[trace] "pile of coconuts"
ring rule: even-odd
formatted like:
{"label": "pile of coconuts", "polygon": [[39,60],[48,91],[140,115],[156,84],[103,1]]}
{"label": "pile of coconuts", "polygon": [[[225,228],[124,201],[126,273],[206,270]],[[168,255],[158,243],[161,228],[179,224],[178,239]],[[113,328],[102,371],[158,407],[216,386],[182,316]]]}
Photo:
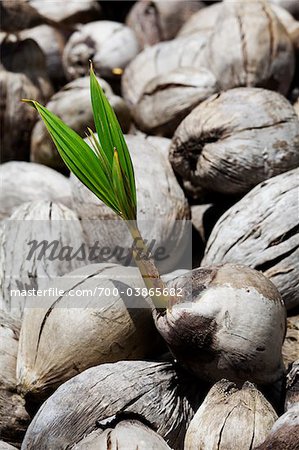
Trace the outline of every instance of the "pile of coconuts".
{"label": "pile of coconuts", "polygon": [[[0,81],[3,98],[0,111],[1,132],[0,201],[0,450],[284,450],[298,449],[299,420],[299,90],[298,1],[267,0],[206,2],[201,0],[109,2],[93,0],[60,2],[1,0]],[[85,139],[87,127],[94,129],[89,87],[88,61],[92,59],[96,75],[119,121],[134,164],[139,228],[153,256],[166,249],[166,258],[154,259],[165,290],[175,293],[166,307],[157,308],[132,257],[132,240],[124,223],[68,170],[35,111],[19,100],[29,98],[39,101]]]}

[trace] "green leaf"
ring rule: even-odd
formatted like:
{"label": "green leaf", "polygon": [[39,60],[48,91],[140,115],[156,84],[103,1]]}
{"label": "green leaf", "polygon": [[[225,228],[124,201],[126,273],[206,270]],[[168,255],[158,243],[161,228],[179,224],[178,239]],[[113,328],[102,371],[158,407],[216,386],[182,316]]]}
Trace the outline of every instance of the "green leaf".
{"label": "green leaf", "polygon": [[102,162],[90,147],[79,135],[66,125],[57,116],[35,101],[28,100],[24,100],[35,108],[41,116],[62,158],[67,166],[81,181],[85,185],[103,202],[119,215],[121,215],[119,204],[114,192],[111,177],[109,178]]}
{"label": "green leaf", "polygon": [[136,191],[134,171],[129,151],[119,124],[113,109],[109,103],[95,75],[91,64],[90,69],[90,85],[91,99],[95,125],[100,145],[105,151],[107,157],[111,164],[113,164],[114,154],[114,149],[117,149],[119,160],[123,173],[127,180],[128,186],[127,185],[128,190],[127,194],[131,197],[136,209]]}

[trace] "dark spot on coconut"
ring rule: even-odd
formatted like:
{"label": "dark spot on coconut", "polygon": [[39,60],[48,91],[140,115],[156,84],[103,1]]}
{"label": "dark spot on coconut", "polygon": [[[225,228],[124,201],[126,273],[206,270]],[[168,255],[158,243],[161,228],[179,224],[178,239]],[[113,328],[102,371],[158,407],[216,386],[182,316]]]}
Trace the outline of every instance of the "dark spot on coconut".
{"label": "dark spot on coconut", "polygon": [[261,352],[265,351],[265,347],[264,346],[260,346],[256,348],[256,351],[260,351]]}

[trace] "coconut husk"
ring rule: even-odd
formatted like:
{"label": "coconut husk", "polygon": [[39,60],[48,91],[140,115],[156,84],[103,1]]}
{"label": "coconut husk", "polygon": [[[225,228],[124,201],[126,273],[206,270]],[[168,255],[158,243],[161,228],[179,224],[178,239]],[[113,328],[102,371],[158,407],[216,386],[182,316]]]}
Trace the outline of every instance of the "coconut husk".
{"label": "coconut husk", "polygon": [[295,102],[294,107],[295,111],[298,117],[299,120],[299,99]]}
{"label": "coconut husk", "polygon": [[0,78],[0,84],[2,99],[0,113],[0,127],[1,131],[0,136],[2,146],[1,157],[2,162],[10,160],[29,160],[29,146],[31,131],[34,124],[37,118],[36,112],[20,101],[23,98],[32,98],[43,103],[52,94],[52,89],[46,72],[45,59],[43,53],[34,40],[28,39],[21,41],[14,41],[7,38],[2,40],[0,47],[1,51]]}
{"label": "coconut husk", "polygon": [[38,0],[29,0],[31,6],[32,6],[41,14],[49,19],[61,24],[62,25],[71,25],[79,23],[84,23],[92,21],[97,19],[101,17],[101,7],[98,1],[94,0],[90,0],[65,2],[66,3]]}
{"label": "coconut husk", "polygon": [[260,384],[269,384],[279,379],[283,372],[281,350],[286,328],[286,314],[283,302],[275,286],[260,273],[242,265],[227,264],[222,266],[212,266],[198,268],[169,282],[166,287],[175,289],[176,295],[173,306],[162,313],[155,314],[155,324],[177,360],[198,377],[210,381],[217,381],[224,377],[237,382],[251,381]]}
{"label": "coconut husk", "polygon": [[[284,407],[286,412],[287,411],[299,403],[299,359],[297,359],[291,364],[290,364],[288,368],[288,372],[286,378],[286,388],[285,403]],[[297,345],[296,359],[298,358],[298,343]],[[296,342],[294,342],[294,348],[296,348]]]}
{"label": "coconut husk", "polygon": [[62,82],[64,84],[65,76],[62,64],[62,55],[64,47],[66,42],[66,38],[64,33],[56,28],[46,25],[41,25],[31,29],[22,31],[21,36],[22,39],[28,38],[32,38],[40,47],[44,53],[46,59],[46,63],[47,71],[48,75],[55,85],[61,85]]}
{"label": "coconut husk", "polygon": [[215,25],[217,32],[210,35],[206,54],[208,66],[215,76],[221,88],[225,90],[240,86],[257,86],[275,90],[283,94],[287,94],[294,75],[294,52],[291,40],[284,27],[270,7],[264,1],[244,2],[236,2],[226,1]]}
{"label": "coconut husk", "polygon": [[235,449],[249,450],[263,442],[277,419],[277,415],[271,405],[255,387],[252,383],[246,382],[240,389],[232,382],[225,380],[221,380],[213,386],[192,420],[187,431],[185,441],[184,450],[211,449],[223,450],[226,449]]}
{"label": "coconut husk", "polygon": [[95,430],[101,428],[111,428],[111,421],[119,421],[131,415],[146,423],[163,437],[170,447],[181,448],[187,427],[199,403],[198,387],[194,386],[193,382],[178,371],[169,363],[137,361],[122,361],[117,363],[101,365],[87,370],[65,383],[43,404],[28,430],[23,443],[23,450],[47,449],[54,448],[58,450],[70,447]]}
{"label": "coconut husk", "polygon": [[277,6],[277,5],[289,12],[295,19],[299,20],[299,6],[297,0],[267,0],[270,2],[271,6]]}
{"label": "coconut husk", "polygon": [[283,357],[285,366],[288,367],[288,365],[294,362],[298,358],[299,346],[299,315],[296,316],[288,317],[287,322],[287,330],[285,339],[282,350]]}
{"label": "coconut husk", "polygon": [[122,78],[122,93],[125,100],[130,107],[135,106],[140,99],[145,88],[148,83],[155,78],[162,75],[165,76],[170,72],[180,68],[191,67],[195,70],[205,67],[203,55],[205,46],[208,38],[203,34],[198,33],[195,35],[160,43],[148,48],[144,49],[127,67]]}
{"label": "coconut husk", "polygon": [[[84,242],[80,223],[75,213],[61,204],[47,201],[38,201],[22,204],[5,223],[1,240],[2,252],[2,258],[0,268],[0,302],[1,308],[9,311],[18,318],[22,317],[28,291],[33,293],[32,289],[41,289],[46,287],[50,279],[68,272],[83,265],[85,260],[73,259],[63,256],[68,254],[68,246],[78,249]],[[16,289],[21,293],[15,292]]]}
{"label": "coconut husk", "polygon": [[298,166],[299,160],[299,122],[293,107],[284,97],[277,93],[263,89],[253,88],[236,88],[213,96],[199,105],[186,117],[175,132],[170,150],[170,160],[174,168],[184,180],[189,180],[195,187],[199,186],[210,192],[216,192],[227,195],[243,195],[260,182]]}
{"label": "coconut husk", "polygon": [[161,41],[173,39],[183,24],[199,10],[205,7],[201,1],[173,1],[169,2],[157,0],[152,1],[146,0],[136,2],[133,6],[126,19],[127,25],[134,30],[141,47],[143,48],[149,45],[153,45]]}
{"label": "coconut husk", "polygon": [[[17,352],[20,326],[20,322],[0,309],[0,435],[2,439],[19,446],[29,423],[29,417],[25,409],[23,400],[16,392],[16,368]],[[0,449],[5,449],[4,443],[0,442]]]}
{"label": "coconut husk", "polygon": [[[298,168],[270,179],[259,185],[233,206],[219,219],[212,232],[206,247],[205,255],[202,262],[203,265],[216,264],[228,262],[236,262],[243,263],[264,273],[276,286],[281,294],[287,308],[290,309],[298,305],[298,281],[299,277],[297,259],[298,261],[298,200],[297,196],[298,182]],[[287,211],[287,220],[282,220],[281,211]]]}
{"label": "coconut husk", "polygon": [[139,51],[139,45],[133,31],[128,27],[120,23],[109,21],[95,21],[82,26],[79,30],[72,34],[65,47],[63,55],[63,62],[64,68],[67,78],[71,80],[77,78],[87,75],[89,71],[89,60],[92,60],[94,67],[100,77],[107,78],[119,78],[127,64],[136,56]]}
{"label": "coconut husk", "polygon": [[[51,283],[50,287],[55,290],[54,295],[46,295],[40,299],[39,308],[28,306],[24,314],[19,347],[17,374],[19,389],[26,395],[38,401],[48,396],[62,383],[88,368],[99,364],[118,361],[122,359],[135,359],[148,357],[160,352],[164,349],[153,322],[151,314],[151,301],[143,297],[135,288],[142,289],[144,285],[138,269],[118,266],[113,264],[97,264],[78,269]],[[92,289],[93,295],[82,297],[81,293]],[[70,290],[75,294],[69,297]]]}
{"label": "coconut husk", "polygon": [[221,14],[223,5],[220,3],[215,3],[204,8],[200,10],[194,14],[187,20],[178,33],[177,37],[189,36],[195,33],[203,33],[209,36],[215,29],[217,19],[219,14]]}
{"label": "coconut husk", "polygon": [[297,403],[278,419],[273,426],[267,438],[261,445],[257,446],[254,450],[297,450],[298,448],[299,419],[299,403]]}
{"label": "coconut husk", "polygon": [[3,441],[0,441],[0,450],[16,450],[16,447],[14,447],[11,445]]}
{"label": "coconut husk", "polygon": [[[94,128],[94,122],[91,102],[90,99],[90,82],[89,77],[82,77],[67,84],[58,92],[52,96],[46,107],[57,115],[68,125],[84,138],[86,135],[87,127]],[[46,128],[40,119],[36,124],[33,130],[31,140],[31,160],[51,167],[60,171],[65,171],[66,167],[59,154]],[[130,112],[124,101],[121,97],[114,95],[110,86],[104,79],[98,79],[109,101],[115,112],[123,131],[128,132],[131,121]]]}
{"label": "coconut husk", "polygon": [[147,426],[136,420],[124,420],[116,424],[115,428],[109,428],[104,431],[103,430],[95,431],[89,435],[73,447],[72,450],[127,450],[130,448],[137,448],[140,450],[171,450],[163,438],[153,431]]}
{"label": "coconut husk", "polygon": [[147,133],[171,137],[179,124],[197,105],[217,91],[217,85],[215,77],[210,71],[206,69],[181,68],[165,74],[155,77],[146,85],[140,98],[133,110],[133,117],[139,129]]}
{"label": "coconut husk", "polygon": [[72,203],[71,194],[71,187],[68,179],[60,174],[51,169],[39,164],[24,162],[11,161],[0,166],[0,177],[5,189],[0,190],[0,220],[9,217],[17,207],[26,202],[37,200],[46,200],[63,203],[65,206],[70,207]]}
{"label": "coconut husk", "polygon": [[[168,272],[178,268],[178,263],[188,246],[189,240],[189,208],[183,192],[174,175],[168,160],[168,154],[169,140],[165,138],[151,137],[143,135],[126,135],[125,138],[129,148],[134,167],[137,191],[137,210],[139,226],[143,238],[153,245],[152,254],[158,249],[166,249],[165,253],[166,257],[156,262],[162,272]],[[126,260],[125,256],[129,254],[128,250],[132,245],[132,239],[126,225],[106,206],[99,200],[76,178],[72,174],[71,181],[73,188],[74,209],[81,220],[81,224],[85,234],[85,238],[90,246],[98,241],[99,247],[114,249],[119,246],[125,249],[123,259],[114,254],[108,261],[132,264],[132,259]],[[100,262],[102,259],[96,259],[89,262]]]}

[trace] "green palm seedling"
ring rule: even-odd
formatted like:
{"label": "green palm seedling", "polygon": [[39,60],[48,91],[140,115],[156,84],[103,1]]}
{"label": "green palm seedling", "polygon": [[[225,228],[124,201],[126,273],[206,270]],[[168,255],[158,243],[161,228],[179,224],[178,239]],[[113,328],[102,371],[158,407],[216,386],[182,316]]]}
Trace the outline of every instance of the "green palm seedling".
{"label": "green palm seedling", "polygon": [[134,170],[128,148],[116,116],[97,80],[91,64],[90,71],[90,89],[96,136],[91,129],[88,129],[90,146],[74,131],[69,127],[58,117],[36,101],[23,99],[38,111],[57,149],[68,168],[75,174],[84,185],[88,188],[103,202],[125,221],[133,238],[133,256],[149,291],[155,306],[159,308],[166,308],[169,298],[163,294],[165,286],[161,279],[153,260],[149,255],[147,248],[138,228],[137,221],[137,203]]}

